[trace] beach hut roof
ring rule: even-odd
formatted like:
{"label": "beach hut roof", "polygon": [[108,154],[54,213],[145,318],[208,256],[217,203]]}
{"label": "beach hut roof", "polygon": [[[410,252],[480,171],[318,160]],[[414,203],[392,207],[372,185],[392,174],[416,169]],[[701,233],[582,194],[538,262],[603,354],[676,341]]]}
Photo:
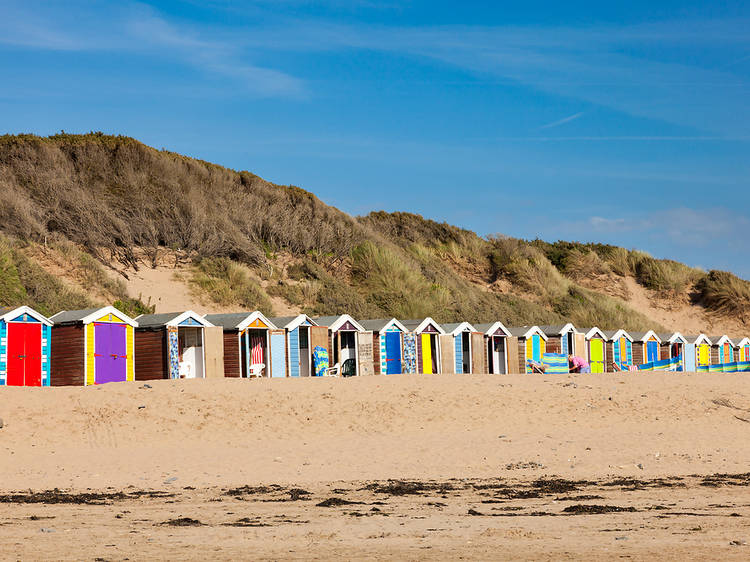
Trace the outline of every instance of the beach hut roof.
{"label": "beach hut roof", "polygon": [[19,307],[6,307],[0,308],[0,321],[10,322],[24,314],[26,314],[34,318],[40,322],[49,326],[53,324],[51,320],[28,306],[23,306]]}
{"label": "beach hut roof", "polygon": [[735,345],[734,344],[730,338],[726,335],[723,335],[719,336],[710,336],[709,338],[711,341],[713,345],[719,346],[724,344],[725,343],[730,343],[731,345]]}
{"label": "beach hut roof", "polygon": [[366,331],[363,326],[346,313],[338,316],[324,316],[313,318],[318,325],[328,327],[333,332],[338,331],[342,326],[348,322],[355,327],[356,331]]}
{"label": "beach hut roof", "polygon": [[698,335],[686,335],[684,336],[687,342],[692,344],[699,345],[702,341],[710,345],[713,343],[706,335],[702,333]]}
{"label": "beach hut roof", "polygon": [[313,326],[317,326],[317,323],[310,317],[305,314],[300,314],[296,316],[276,317],[269,318],[270,322],[275,326],[281,329],[293,330],[306,323],[306,322]]}
{"label": "beach hut roof", "polygon": [[235,330],[243,331],[256,321],[261,322],[271,329],[276,329],[276,325],[267,318],[259,311],[251,312],[228,313],[222,314],[209,314],[204,316],[205,320],[215,326],[219,326],[227,330]]}
{"label": "beach hut roof", "polygon": [[661,338],[652,330],[649,330],[645,332],[631,332],[634,341],[639,342],[647,342],[651,337],[655,338],[660,344],[662,342]]}
{"label": "beach hut roof", "polygon": [[506,336],[511,336],[511,334],[507,328],[499,321],[493,323],[479,324],[474,325],[477,330],[484,333],[485,335],[490,336],[495,335],[499,330]]}
{"label": "beach hut roof", "polygon": [[736,339],[732,340],[736,342],[735,347],[742,347],[746,345],[750,345],[750,338],[746,337],[741,337],[743,338],[734,338]]}
{"label": "beach hut roof", "polygon": [[427,317],[421,320],[417,319],[409,320],[401,320],[402,324],[406,327],[408,331],[419,333],[423,332],[430,324],[434,326],[438,333],[445,336],[445,331],[441,325],[436,322],[430,317]]}
{"label": "beach hut roof", "polygon": [[563,335],[569,333],[567,332],[579,333],[578,331],[572,323],[568,323],[563,325],[541,326],[539,327],[546,335],[551,336]]}
{"label": "beach hut roof", "polygon": [[613,330],[603,331],[607,341],[615,341],[623,337],[627,339],[632,342],[633,338],[628,332],[623,329]]}
{"label": "beach hut roof", "polygon": [[144,328],[169,327],[176,327],[190,318],[204,327],[212,327],[213,324],[195,312],[190,311],[167,313],[163,313],[143,315],[139,315],[136,319],[139,327]]}
{"label": "beach hut roof", "polygon": [[509,326],[508,330],[511,335],[519,338],[523,338],[527,339],[531,336],[535,334],[540,335],[546,342],[548,339],[547,335],[537,326],[536,325],[532,326],[510,327]]}
{"label": "beach hut roof", "polygon": [[679,332],[672,333],[667,333],[657,334],[660,340],[664,343],[668,343],[672,344],[678,342],[683,344],[688,343],[687,339]]}
{"label": "beach hut roof", "polygon": [[379,332],[387,331],[390,327],[397,327],[400,331],[405,332],[407,331],[406,327],[399,321],[395,318],[388,319],[373,319],[361,321],[361,325],[368,331]]}
{"label": "beach hut roof", "polygon": [[462,332],[476,332],[477,330],[468,322],[464,322],[458,323],[453,323],[443,324],[442,326],[446,333],[455,336]]}
{"label": "beach hut roof", "polygon": [[115,315],[125,323],[134,327],[138,327],[138,322],[112,306],[105,306],[107,307],[67,311],[62,311],[52,316],[50,319],[54,324],[72,324],[80,322],[86,324],[93,322],[105,315],[110,314]]}
{"label": "beach hut roof", "polygon": [[585,331],[585,337],[587,340],[597,336],[598,335],[601,339],[605,339],[606,340],[607,338],[605,334],[602,330],[597,327],[593,327]]}

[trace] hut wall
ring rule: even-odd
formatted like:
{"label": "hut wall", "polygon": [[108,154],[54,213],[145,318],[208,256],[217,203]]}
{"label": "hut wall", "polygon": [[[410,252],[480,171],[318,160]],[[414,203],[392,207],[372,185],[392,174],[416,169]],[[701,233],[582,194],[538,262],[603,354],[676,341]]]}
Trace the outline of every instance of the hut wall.
{"label": "hut wall", "polygon": [[633,365],[641,365],[645,363],[644,354],[645,356],[645,344],[642,342],[633,342],[632,349]]}
{"label": "hut wall", "polygon": [[51,386],[62,386],[67,385],[84,386],[85,367],[84,330],[82,323],[68,326],[54,326],[52,330],[53,334],[52,338]]}
{"label": "hut wall", "polygon": [[526,338],[517,338],[517,346],[518,344],[517,353],[517,372],[523,374],[527,373],[526,362]]}
{"label": "hut wall", "polygon": [[224,378],[224,360],[223,337],[223,328],[219,327],[204,327],[204,350],[205,370],[204,374],[206,378]]}
{"label": "hut wall", "polygon": [[605,364],[605,372],[615,372],[614,362],[616,358],[614,352],[614,342],[608,341],[605,344],[605,356],[611,359]]}
{"label": "hut wall", "polygon": [[719,346],[715,345],[714,345],[712,346],[711,347],[710,356],[710,360],[711,364],[715,365],[721,363],[720,359],[719,350]]}
{"label": "hut wall", "polygon": [[588,362],[588,354],[587,350],[588,348],[586,344],[585,334],[574,334],[575,350],[575,355],[587,360]]}
{"label": "hut wall", "polygon": [[437,373],[451,373],[455,371],[455,350],[453,340],[453,336],[449,335],[441,335],[437,336],[439,344],[439,354],[436,362],[437,366]]}
{"label": "hut wall", "polygon": [[223,352],[224,377],[235,378],[241,377],[241,361],[239,345],[239,335],[237,331],[223,331]]}
{"label": "hut wall", "polygon": [[168,359],[167,333],[166,329],[136,329],[135,336],[135,380],[139,381],[156,380],[165,379],[169,378]]}
{"label": "hut wall", "polygon": [[475,332],[471,333],[472,357],[472,372],[475,373],[485,374],[489,372],[487,360],[487,355],[484,335],[482,333]]}
{"label": "hut wall", "polygon": [[518,374],[518,358],[519,352],[518,339],[513,336],[506,338],[506,343],[507,347],[506,351],[507,355],[507,366],[509,374]]}
{"label": "hut wall", "polygon": [[381,363],[381,359],[383,354],[381,352],[381,346],[385,347],[385,338],[384,333],[382,339],[380,332],[373,331],[372,335],[373,349],[373,364],[374,374],[383,374]]}
{"label": "hut wall", "polygon": [[547,353],[553,353],[558,354],[562,353],[562,337],[566,337],[564,336],[555,335],[550,337],[547,341],[546,350]]}

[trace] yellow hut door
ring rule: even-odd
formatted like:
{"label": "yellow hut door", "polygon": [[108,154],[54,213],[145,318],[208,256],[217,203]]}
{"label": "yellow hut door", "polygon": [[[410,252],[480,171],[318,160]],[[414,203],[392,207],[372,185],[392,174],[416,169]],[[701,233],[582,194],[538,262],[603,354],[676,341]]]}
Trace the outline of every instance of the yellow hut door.
{"label": "yellow hut door", "polygon": [[600,339],[590,339],[590,365],[592,373],[604,373],[604,342]]}
{"label": "yellow hut door", "polygon": [[706,366],[710,365],[710,346],[706,344],[701,344],[698,348],[698,366]]}
{"label": "yellow hut door", "polygon": [[421,334],[423,374],[433,374],[432,364],[432,360],[431,337],[429,334]]}

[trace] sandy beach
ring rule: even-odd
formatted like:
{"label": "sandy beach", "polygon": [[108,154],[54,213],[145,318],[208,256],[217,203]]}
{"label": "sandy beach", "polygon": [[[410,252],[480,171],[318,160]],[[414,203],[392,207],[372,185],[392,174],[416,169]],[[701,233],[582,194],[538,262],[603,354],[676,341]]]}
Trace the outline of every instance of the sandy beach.
{"label": "sandy beach", "polygon": [[510,376],[383,376],[348,379],[161,381],[148,384],[121,383],[87,388],[0,388],[0,525],[4,559],[188,559],[373,558],[422,559],[467,558],[574,559],[587,558],[748,558],[749,467],[750,382],[739,374],[624,374],[620,375]]}

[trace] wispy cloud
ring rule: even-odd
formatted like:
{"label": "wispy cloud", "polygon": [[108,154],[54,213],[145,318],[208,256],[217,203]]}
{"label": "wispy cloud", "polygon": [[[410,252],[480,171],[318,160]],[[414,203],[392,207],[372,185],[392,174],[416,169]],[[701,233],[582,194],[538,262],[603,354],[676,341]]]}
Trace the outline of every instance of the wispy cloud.
{"label": "wispy cloud", "polygon": [[107,10],[105,15],[73,1],[68,8],[53,15],[48,11],[37,9],[32,5],[11,2],[0,20],[0,44],[46,50],[106,52],[126,52],[145,55],[151,54],[163,59],[172,60],[200,71],[231,79],[239,83],[243,89],[261,95],[286,96],[300,96],[304,90],[303,81],[279,69],[269,68],[253,62],[253,55],[244,50],[231,33],[228,38],[210,28],[172,22],[150,6],[135,2],[123,2]]}
{"label": "wispy cloud", "polygon": [[584,112],[579,112],[563,118],[544,125],[537,128],[537,130],[551,129],[578,119],[584,115]]}

